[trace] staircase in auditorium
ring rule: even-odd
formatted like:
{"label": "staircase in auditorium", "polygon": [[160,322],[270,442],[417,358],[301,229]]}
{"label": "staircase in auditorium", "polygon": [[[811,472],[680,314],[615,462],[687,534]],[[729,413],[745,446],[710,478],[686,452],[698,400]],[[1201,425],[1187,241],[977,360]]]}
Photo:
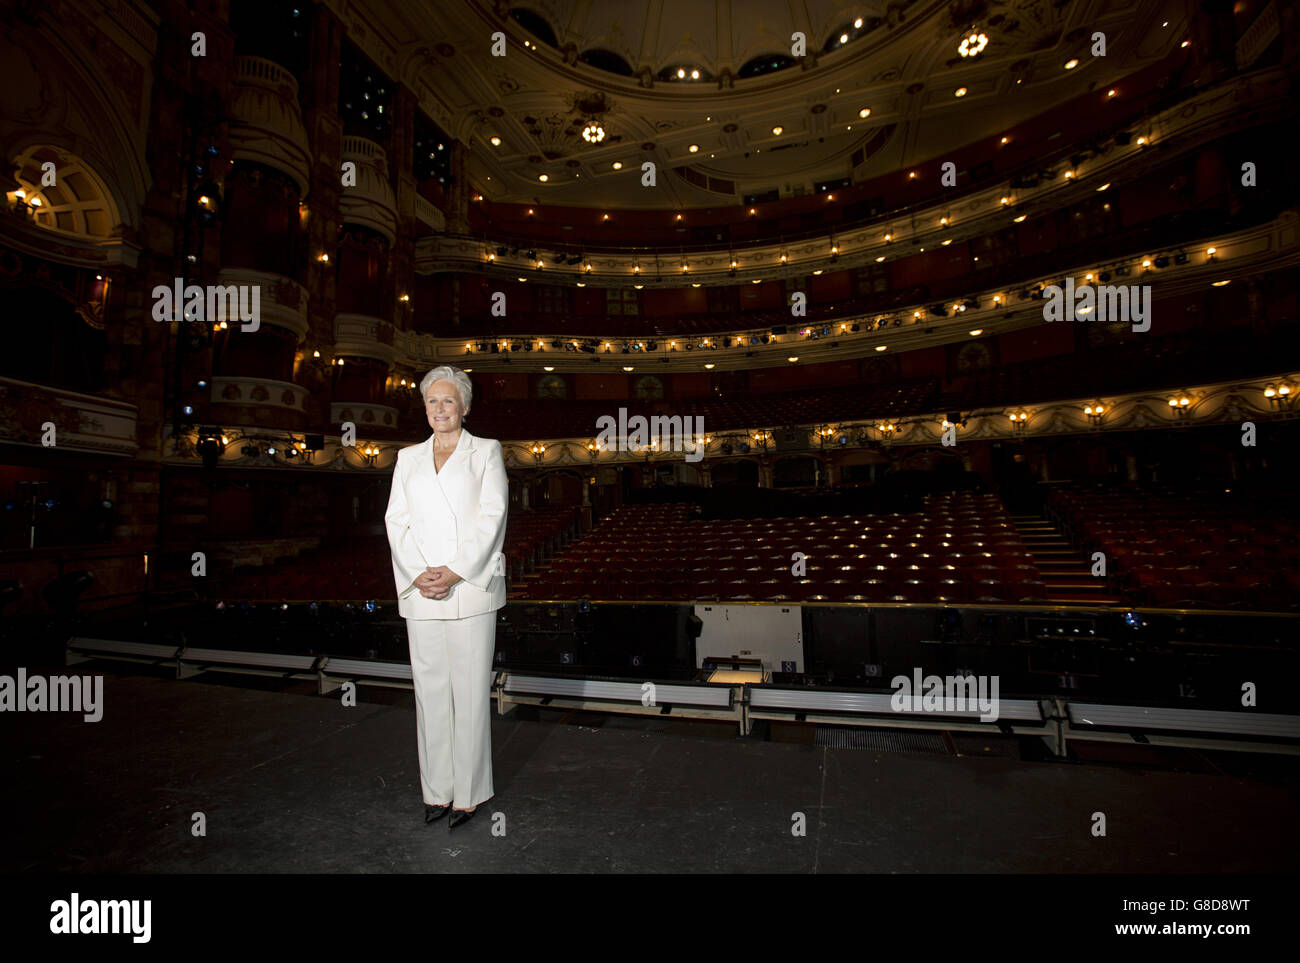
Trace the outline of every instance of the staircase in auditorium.
{"label": "staircase in auditorium", "polygon": [[1046,589],[1048,601],[1066,604],[1118,604],[1120,599],[1109,586],[1106,579],[1092,575],[1089,561],[1082,552],[1072,546],[1051,521],[1039,516],[1011,515],[1011,519],[1024,545],[1031,555]]}

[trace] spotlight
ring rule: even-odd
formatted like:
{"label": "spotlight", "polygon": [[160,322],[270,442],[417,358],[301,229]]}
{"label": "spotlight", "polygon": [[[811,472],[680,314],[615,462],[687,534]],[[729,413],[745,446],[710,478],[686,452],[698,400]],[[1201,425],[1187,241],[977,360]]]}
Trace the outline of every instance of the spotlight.
{"label": "spotlight", "polygon": [[1188,263],[1189,257],[1185,252],[1179,251],[1174,258],[1174,263],[1178,265],[1184,265]]}
{"label": "spotlight", "polygon": [[1162,269],[1168,266],[1170,262],[1169,256],[1162,255],[1154,258],[1154,263],[1155,267]]}
{"label": "spotlight", "polygon": [[1099,280],[1103,283],[1109,282],[1111,279],[1111,273],[1104,270],[1099,273]]}

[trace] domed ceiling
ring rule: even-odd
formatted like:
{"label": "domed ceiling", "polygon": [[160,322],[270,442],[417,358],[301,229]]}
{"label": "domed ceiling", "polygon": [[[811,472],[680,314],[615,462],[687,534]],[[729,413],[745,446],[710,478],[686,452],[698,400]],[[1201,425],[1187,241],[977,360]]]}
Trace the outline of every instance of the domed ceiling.
{"label": "domed ceiling", "polygon": [[[375,0],[336,1],[350,36],[376,63],[415,90],[421,108],[445,130],[470,146],[464,176],[490,200],[635,208],[701,207],[742,202],[745,196],[811,194],[818,185],[877,176],[1002,132],[1093,88],[1110,85],[1169,54],[1188,38],[1183,6],[1175,0],[962,0],[939,2],[918,0],[537,0],[527,3],[438,0],[393,4]],[[642,187],[642,163],[657,164],[655,190]],[[1104,37],[1104,55],[1096,55],[1098,34]]]}

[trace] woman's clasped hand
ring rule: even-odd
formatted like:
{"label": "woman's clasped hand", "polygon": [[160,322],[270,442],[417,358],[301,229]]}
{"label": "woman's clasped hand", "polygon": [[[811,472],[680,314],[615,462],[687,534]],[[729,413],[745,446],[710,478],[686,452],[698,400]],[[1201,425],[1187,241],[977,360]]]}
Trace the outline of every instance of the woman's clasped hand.
{"label": "woman's clasped hand", "polygon": [[462,581],[461,577],[445,566],[429,566],[422,574],[415,579],[415,584],[424,597],[436,600],[441,600],[447,597],[451,589],[457,582]]}

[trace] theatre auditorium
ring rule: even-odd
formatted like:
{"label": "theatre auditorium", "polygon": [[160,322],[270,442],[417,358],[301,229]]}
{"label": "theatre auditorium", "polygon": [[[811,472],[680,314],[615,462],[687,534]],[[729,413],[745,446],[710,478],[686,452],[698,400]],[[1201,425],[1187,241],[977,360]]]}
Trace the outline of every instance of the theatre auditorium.
{"label": "theatre auditorium", "polygon": [[0,50],[0,613],[0,813],[13,832],[0,858],[6,873],[735,873],[1022,874],[1295,872],[1300,840],[1300,503],[1300,181],[1295,160],[1300,16],[1281,0],[2,0]]}

